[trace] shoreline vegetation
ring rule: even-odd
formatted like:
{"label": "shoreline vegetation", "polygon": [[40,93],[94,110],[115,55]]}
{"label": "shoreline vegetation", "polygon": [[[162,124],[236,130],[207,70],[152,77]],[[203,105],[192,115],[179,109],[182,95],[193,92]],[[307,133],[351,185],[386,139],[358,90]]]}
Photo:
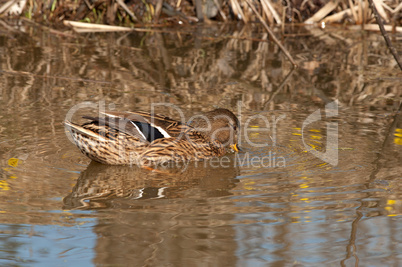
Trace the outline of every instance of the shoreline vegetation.
{"label": "shoreline vegetation", "polygon": [[262,24],[272,40],[276,43],[295,68],[297,65],[291,55],[276,37],[270,27],[281,27],[284,32],[284,25],[306,24],[317,25],[323,28],[328,24],[354,25],[364,30],[381,31],[387,45],[399,67],[402,71],[402,63],[387,33],[402,33],[402,3],[398,0],[265,0],[140,0],[0,0],[0,18],[9,17],[18,18],[44,26],[49,27],[51,31],[57,32],[61,28],[66,26],[78,33],[89,32],[130,31],[153,31],[176,25],[188,25],[200,23],[209,24],[220,22],[241,22],[247,24],[258,22]]}
{"label": "shoreline vegetation", "polygon": [[392,32],[402,32],[402,2],[395,0],[303,0],[259,0],[178,0],[174,1],[168,0],[52,0],[41,1],[37,0],[0,0],[0,17],[22,17],[44,25],[59,28],[67,21],[81,22],[89,24],[98,24],[94,28],[98,30],[104,25],[134,28],[143,27],[159,27],[192,24],[202,22],[206,23],[223,22],[236,22],[240,21],[244,23],[265,22],[270,26],[282,26],[286,24],[296,24],[300,23],[309,24],[319,23],[323,26],[329,23],[336,24],[358,25],[369,30],[378,30],[375,14],[370,4],[374,4],[380,19],[385,26],[386,30]]}

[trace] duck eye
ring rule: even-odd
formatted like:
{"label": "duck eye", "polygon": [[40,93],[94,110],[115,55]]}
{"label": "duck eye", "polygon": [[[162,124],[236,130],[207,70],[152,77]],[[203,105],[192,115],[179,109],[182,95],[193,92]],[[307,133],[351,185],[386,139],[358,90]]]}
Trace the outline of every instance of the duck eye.
{"label": "duck eye", "polygon": [[235,132],[237,130],[237,126],[230,123],[230,125],[233,129]]}

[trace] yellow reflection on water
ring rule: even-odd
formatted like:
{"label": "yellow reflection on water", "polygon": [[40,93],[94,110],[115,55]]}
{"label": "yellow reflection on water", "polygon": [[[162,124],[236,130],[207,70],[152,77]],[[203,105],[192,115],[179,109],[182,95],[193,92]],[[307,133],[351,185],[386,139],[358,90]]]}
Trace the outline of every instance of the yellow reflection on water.
{"label": "yellow reflection on water", "polygon": [[398,145],[402,145],[402,129],[400,128],[396,128],[395,130],[394,137],[395,135],[394,142],[394,143]]}
{"label": "yellow reflection on water", "polygon": [[17,167],[18,165],[19,159],[15,158],[10,158],[8,161],[8,165],[13,167]]}
{"label": "yellow reflection on water", "polygon": [[0,189],[5,190],[10,190],[10,187],[8,182],[4,180],[0,180]]}

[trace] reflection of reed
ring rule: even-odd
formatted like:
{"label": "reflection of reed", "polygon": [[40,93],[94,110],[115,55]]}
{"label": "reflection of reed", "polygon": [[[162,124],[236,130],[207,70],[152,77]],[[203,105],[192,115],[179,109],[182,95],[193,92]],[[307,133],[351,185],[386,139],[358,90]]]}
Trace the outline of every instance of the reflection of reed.
{"label": "reflection of reed", "polygon": [[[1,90],[5,106],[29,105],[34,97],[37,102],[46,104],[69,99],[72,104],[89,99],[94,100],[103,99],[117,104],[132,105],[137,102],[144,105],[156,102],[191,103],[192,107],[199,108],[201,102],[216,103],[216,98],[241,100],[252,109],[261,109],[269,97],[271,91],[280,84],[292,66],[282,59],[276,47],[266,42],[257,42],[251,38],[257,36],[249,26],[233,30],[228,25],[220,27],[198,28],[196,32],[148,33],[133,33],[129,35],[116,34],[89,36],[93,39],[76,43],[60,41],[60,46],[56,47],[41,36],[41,32],[36,29],[29,39],[17,34],[10,33],[25,46],[14,46],[12,38],[5,40],[4,59],[0,64],[1,69],[5,71]],[[287,91],[291,94],[295,89],[306,91],[306,100],[311,100],[311,88],[313,83],[316,89],[322,89],[328,97],[338,96],[346,104],[354,105],[367,102],[374,104],[386,98],[398,96],[399,87],[396,78],[374,80],[380,74],[374,68],[365,65],[387,65],[391,70],[395,65],[393,59],[386,54],[386,49],[379,36],[368,36],[369,47],[354,35],[343,34],[341,38],[337,34],[309,27],[299,29],[300,35],[286,40],[288,48],[298,61],[302,68],[295,72],[293,80],[289,84]],[[228,35],[247,40],[223,38]],[[222,105],[232,105],[233,103],[226,102]],[[303,34],[311,35],[304,39]],[[368,94],[375,96],[367,99]],[[314,46],[314,54],[310,52]],[[32,54],[32,58],[25,55]],[[337,93],[342,89],[342,94]],[[219,36],[214,38],[207,36]]]}
{"label": "reflection of reed", "polygon": [[87,169],[82,172],[77,182],[72,191],[68,196],[64,198],[64,209],[85,208],[83,209],[101,208],[105,208],[113,206],[113,199],[124,199],[130,201],[149,199],[166,198],[179,198],[186,194],[186,189],[194,192],[193,188],[197,188],[196,193],[210,197],[230,195],[230,189],[235,186],[235,178],[238,172],[236,168],[232,167],[222,168],[213,168],[202,162],[192,162],[183,168],[174,168],[158,170],[154,172],[141,168],[135,167],[102,165],[95,162],[91,162]]}

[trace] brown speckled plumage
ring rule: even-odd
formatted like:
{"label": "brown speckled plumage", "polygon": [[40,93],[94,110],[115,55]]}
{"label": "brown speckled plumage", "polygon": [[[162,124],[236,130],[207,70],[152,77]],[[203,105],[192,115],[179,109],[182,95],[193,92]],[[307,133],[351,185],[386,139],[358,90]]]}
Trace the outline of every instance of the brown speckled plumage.
{"label": "brown speckled plumage", "polygon": [[185,124],[160,115],[154,115],[144,112],[107,112],[101,117],[83,117],[91,121],[81,125],[76,124],[69,121],[64,122],[75,143],[82,152],[91,159],[101,163],[113,165],[150,165],[161,164],[168,161],[181,161],[206,159],[224,155],[229,147],[237,150],[236,146],[239,128],[239,121],[233,113],[225,109],[217,109],[212,111],[196,116],[192,122]]}

